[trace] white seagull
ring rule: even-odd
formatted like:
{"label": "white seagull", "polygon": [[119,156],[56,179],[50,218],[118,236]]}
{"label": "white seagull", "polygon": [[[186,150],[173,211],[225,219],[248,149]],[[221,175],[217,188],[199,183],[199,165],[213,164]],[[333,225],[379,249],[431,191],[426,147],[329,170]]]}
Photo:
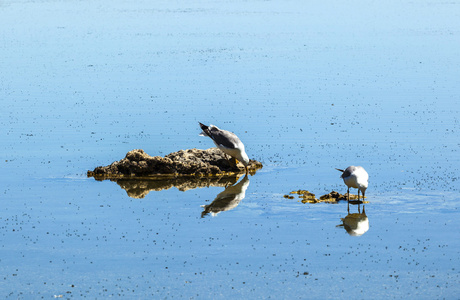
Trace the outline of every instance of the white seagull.
{"label": "white seagull", "polygon": [[220,150],[234,158],[238,161],[241,161],[245,167],[246,173],[248,175],[248,169],[249,159],[245,151],[245,146],[237,136],[233,133],[229,131],[220,129],[213,125],[207,126],[201,123],[199,123],[202,130],[204,130],[199,134],[202,136],[207,136],[211,138],[215,144]]}
{"label": "white seagull", "polygon": [[359,200],[359,194],[360,190],[364,199],[366,188],[367,190],[369,176],[363,167],[359,166],[348,166],[345,170],[337,169],[337,170],[342,172],[341,178],[342,178],[344,182],[348,187],[348,202],[349,200],[349,191],[350,187],[358,189],[358,202]]}

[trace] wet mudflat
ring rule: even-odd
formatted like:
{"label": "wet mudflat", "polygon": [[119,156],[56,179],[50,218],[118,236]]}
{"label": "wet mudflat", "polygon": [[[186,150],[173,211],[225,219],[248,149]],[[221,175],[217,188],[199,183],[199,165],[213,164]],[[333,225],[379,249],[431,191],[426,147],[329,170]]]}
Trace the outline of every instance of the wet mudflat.
{"label": "wet mudflat", "polygon": [[[185,298],[212,299],[245,298],[375,298],[458,299],[460,271],[459,194],[459,57],[457,51],[460,40],[457,2],[371,2],[306,4],[300,1],[173,2],[107,2],[3,1],[0,5],[0,77],[1,175],[0,198],[0,296],[11,299],[68,298]],[[119,181],[87,179],[86,171],[116,161],[135,148],[157,157],[183,149],[213,147],[211,140],[199,136],[198,122],[210,123],[236,133],[245,144],[248,155],[265,166],[252,175],[197,182]],[[341,201],[334,203],[304,203],[297,195],[292,199],[283,197],[292,191],[307,190],[318,196],[334,191],[345,194],[347,189],[335,168],[345,168],[350,165],[361,165],[369,172],[370,180],[365,203],[358,206]]]}

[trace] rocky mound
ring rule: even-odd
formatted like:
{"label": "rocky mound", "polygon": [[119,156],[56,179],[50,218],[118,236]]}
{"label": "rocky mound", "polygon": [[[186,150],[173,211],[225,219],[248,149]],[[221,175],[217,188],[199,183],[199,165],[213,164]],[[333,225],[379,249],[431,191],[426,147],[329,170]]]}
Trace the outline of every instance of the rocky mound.
{"label": "rocky mound", "polygon": [[[231,175],[239,174],[245,172],[244,166],[240,163],[236,164],[233,160],[228,160],[225,154],[217,148],[211,148],[206,150],[194,149],[182,150],[168,154],[164,157],[158,156],[151,157],[141,149],[136,149],[128,152],[124,158],[107,166],[101,166],[97,167],[92,171],[87,172],[88,177],[93,177],[98,179],[102,179],[134,177],[146,177],[153,179],[171,178],[181,176],[208,176]],[[262,168],[262,163],[251,159],[248,167],[250,173],[254,174],[258,169]]]}

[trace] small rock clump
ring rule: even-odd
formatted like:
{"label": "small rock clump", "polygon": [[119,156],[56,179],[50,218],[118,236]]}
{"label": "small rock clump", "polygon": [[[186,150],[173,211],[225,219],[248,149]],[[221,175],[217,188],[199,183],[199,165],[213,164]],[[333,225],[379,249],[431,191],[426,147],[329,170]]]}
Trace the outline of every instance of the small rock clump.
{"label": "small rock clump", "polygon": [[[194,149],[182,150],[171,153],[163,157],[159,156],[150,156],[141,149],[136,149],[128,152],[124,158],[107,166],[101,166],[97,167],[92,171],[87,172],[88,177],[103,178],[148,177],[156,177],[161,178],[183,176],[211,176],[240,174],[245,172],[244,166],[240,163],[238,165],[230,163],[225,154],[220,150],[216,148],[211,148],[206,150]],[[256,173],[254,172],[262,167],[262,163],[251,159],[248,168],[251,173]]]}
{"label": "small rock clump", "polygon": [[[322,203],[320,202],[327,203],[337,203],[342,200],[347,200],[348,198],[348,193],[344,194],[341,194],[335,191],[333,191],[327,194],[323,195],[318,199],[316,198],[315,194],[312,193],[306,190],[296,190],[298,191],[294,191],[290,192],[290,195],[284,195],[284,198],[290,199],[294,199],[296,197],[292,196],[292,194],[296,194],[300,195],[298,196],[302,203]],[[350,195],[350,200],[357,200],[359,196],[351,194]]]}
{"label": "small rock clump", "polygon": [[[297,191],[293,191],[289,194],[298,194],[300,199],[302,203],[317,203],[318,201],[318,199],[316,199],[315,194],[312,193],[306,190],[299,190]],[[291,199],[295,197],[291,196],[292,197]]]}

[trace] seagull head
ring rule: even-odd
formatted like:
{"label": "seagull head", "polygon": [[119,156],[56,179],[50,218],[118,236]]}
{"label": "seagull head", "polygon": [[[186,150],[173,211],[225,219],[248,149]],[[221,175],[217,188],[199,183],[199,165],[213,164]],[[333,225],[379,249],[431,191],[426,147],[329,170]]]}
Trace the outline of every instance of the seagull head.
{"label": "seagull head", "polygon": [[245,151],[242,151],[241,155],[240,160],[243,164],[245,166],[246,172],[246,176],[249,172],[248,168],[249,162],[249,158],[246,153]]}

